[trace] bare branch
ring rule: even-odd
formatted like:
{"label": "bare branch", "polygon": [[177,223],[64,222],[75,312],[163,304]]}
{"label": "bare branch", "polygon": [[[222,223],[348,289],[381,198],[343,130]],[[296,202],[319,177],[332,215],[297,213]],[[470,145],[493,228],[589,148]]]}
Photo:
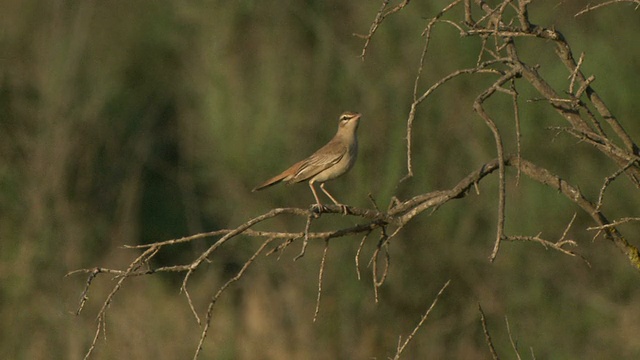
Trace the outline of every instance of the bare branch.
{"label": "bare branch", "polygon": [[243,276],[246,271],[255,260],[258,256],[266,247],[272,240],[267,239],[249,259],[245,263],[235,276],[228,280],[215,294],[211,299],[208,306],[206,317],[205,325],[202,331],[199,343],[193,358],[195,360],[198,356],[202,349],[204,341],[206,337],[208,330],[210,326],[213,315],[213,310],[214,306],[218,299],[231,284],[239,280]]}
{"label": "bare branch", "polygon": [[[421,78],[430,41],[432,28],[443,15],[452,8],[459,4],[461,0],[455,0],[443,9],[433,18],[429,22],[422,34],[425,38],[425,42],[421,56],[417,73],[414,81],[413,100],[407,122],[407,133],[406,137],[407,143],[407,175],[399,181],[401,182],[413,176],[412,163],[412,142],[413,120],[414,122],[417,107],[428,95],[431,92],[441,85],[435,84],[424,94],[418,99],[418,92],[419,82]],[[454,77],[460,74],[453,75],[450,78]],[[440,81],[443,83],[449,80]]]}
{"label": "bare branch", "polygon": [[367,35],[353,34],[355,36],[365,39],[365,43],[363,46],[362,51],[360,57],[363,62],[365,60],[366,52],[370,42],[375,33],[386,17],[404,8],[411,0],[405,0],[401,3],[397,5],[390,10],[385,13],[385,9],[386,9],[390,0],[384,0],[380,8],[377,13],[375,18],[371,25],[371,26]]}
{"label": "bare branch", "polygon": [[[521,137],[522,139],[521,129],[520,112],[519,108],[518,99],[519,95],[515,86],[515,79],[511,79],[512,102],[513,102],[514,115],[516,131],[517,158],[521,160]],[[518,166],[516,177],[516,185],[520,184],[519,183],[521,172]]]}
{"label": "bare branch", "polygon": [[604,182],[600,190],[600,191],[596,208],[598,210],[600,210],[603,204],[604,196],[604,194],[606,190],[612,182],[629,168],[636,162],[636,160],[632,160],[625,166],[616,171],[615,173],[610,176],[606,177]]}
{"label": "bare branch", "polygon": [[606,1],[602,3],[595,5],[588,4],[586,7],[574,15],[576,17],[580,16],[588,12],[607,6],[614,4],[621,3],[631,3],[636,4],[635,10],[637,10],[640,6],[640,0],[609,0],[611,1]]}
{"label": "bare branch", "polygon": [[[381,230],[381,234],[380,239],[376,248],[370,260],[369,264],[372,268],[372,277],[374,292],[374,299],[376,303],[379,301],[378,294],[378,290],[384,283],[388,274],[389,267],[390,263],[390,255],[387,248],[387,241],[388,237],[386,233],[386,229],[383,227]],[[378,271],[378,260],[380,252],[384,248],[385,264],[382,273],[379,278]]]}
{"label": "bare branch", "polygon": [[[90,271],[86,283],[85,287],[81,294],[81,297],[79,305],[76,311],[75,310],[75,315],[79,315],[82,310],[88,299],[88,295],[89,289],[93,281],[99,273],[104,272],[108,272],[108,270],[96,267]],[[65,275],[65,277],[81,272],[86,272],[83,270],[77,270],[69,273]]]}
{"label": "bare branch", "polygon": [[303,243],[300,254],[293,259],[297,260],[304,256],[308,242],[309,238],[309,231],[311,223],[314,217],[311,213],[307,218],[307,219],[304,231],[304,238]]}
{"label": "bare branch", "polygon": [[359,260],[361,252],[367,238],[371,232],[370,231],[366,233],[365,233],[356,252],[355,258],[355,262],[357,278],[359,281],[361,278],[359,263]]}
{"label": "bare branch", "polygon": [[[124,247],[134,251],[133,260],[123,269],[94,268],[77,270],[66,275],[85,274],[87,278],[76,313],[81,313],[87,301],[89,289],[99,274],[111,274],[115,283],[98,313],[96,332],[85,358],[89,357],[96,346],[100,334],[106,334],[106,313],[114,298],[127,280],[133,277],[165,272],[180,273],[183,277],[180,289],[185,295],[188,305],[198,324],[204,324],[194,358],[200,354],[212,322],[215,305],[229,287],[239,281],[260,256],[278,252],[278,259],[295,241],[302,242],[300,252],[293,260],[299,259],[321,239],[325,243],[319,268],[314,322],[318,320],[330,240],[355,235],[362,236],[354,242],[356,274],[360,280],[360,259],[364,252],[366,239],[376,230],[381,231],[377,244],[371,251],[369,262],[375,301],[379,302],[379,291],[391,272],[390,249],[391,240],[413,219],[426,211],[431,214],[450,201],[465,198],[473,186],[477,194],[484,178],[496,172],[499,186],[495,236],[490,261],[497,257],[502,241],[524,241],[537,243],[570,256],[581,256],[569,249],[578,243],[568,238],[576,213],[556,241],[544,239],[541,232],[534,236],[508,235],[505,229],[507,198],[507,166],[517,169],[516,182],[525,177],[555,190],[591,218],[595,226],[587,228],[601,234],[625,254],[630,264],[640,271],[640,251],[621,234],[617,226],[630,222],[640,222],[640,218],[630,216],[610,222],[603,211],[606,189],[624,173],[640,189],[640,150],[594,89],[595,76],[583,74],[586,56],[583,52],[576,61],[569,45],[561,32],[530,23],[527,7],[532,0],[506,0],[490,3],[480,0],[453,0],[429,20],[422,32],[424,41],[413,85],[412,101],[406,124],[406,158],[407,174],[400,182],[413,176],[414,123],[420,106],[438,89],[463,75],[477,78],[489,75],[491,85],[476,95],[473,108],[492,134],[496,157],[462,179],[451,188],[423,193],[401,200],[394,197],[386,211],[380,209],[370,194],[371,208],[349,207],[349,216],[360,223],[324,231],[314,231],[311,223],[322,215],[342,214],[343,208],[332,205],[316,209],[286,208],[273,209],[231,229],[224,229],[148,244]],[[607,157],[617,165],[618,171],[605,178],[596,202],[584,195],[576,185],[569,183],[540,164],[525,160],[521,142],[523,134],[520,113],[521,101],[517,82],[525,82],[538,92],[536,96],[560,115],[566,124],[557,129],[574,137],[581,143]],[[203,263],[213,261],[221,248],[240,239],[255,240],[257,249],[244,263],[240,270],[213,293],[206,308],[206,316],[202,322],[188,290],[189,280],[195,271],[204,268]],[[449,24],[445,29],[457,31],[461,37],[478,39],[479,53],[472,58],[476,66],[464,64],[431,85],[422,83],[430,52],[431,39],[437,24]],[[561,91],[538,72],[539,67],[519,58],[515,38],[548,43],[553,46],[558,60],[566,67],[568,73]],[[196,241],[203,241],[205,250],[187,263],[153,267],[151,260],[160,252],[178,245]],[[515,155],[507,155],[513,141],[502,136],[514,132],[505,130],[499,117],[488,110],[488,102],[497,92],[509,95],[515,124]],[[360,57],[364,62],[371,40],[385,19],[406,7],[410,1],[403,0],[388,10],[390,0],[383,0],[366,35],[355,35],[364,39]],[[294,216],[299,222],[297,231],[257,230],[259,224],[281,216]],[[424,323],[451,281],[447,281],[409,336],[398,343],[395,359],[399,358]],[[486,342],[495,360],[498,356],[491,339],[483,310],[478,303]],[[612,4],[627,2],[640,6],[640,0],[615,0],[587,6],[575,16]],[[446,19],[445,15],[455,14],[455,7],[464,9],[464,20]],[[520,354],[505,317],[509,338],[518,358]]]}
{"label": "bare branch", "polygon": [[329,241],[325,239],[325,245],[321,261],[319,273],[318,278],[318,287],[315,312],[314,310],[313,322],[316,322],[320,309],[320,302],[322,291],[322,283],[325,266],[326,259],[328,251],[329,245]]}
{"label": "bare branch", "polygon": [[485,122],[492,132],[494,139],[499,162],[499,195],[497,232],[493,250],[489,259],[493,261],[497,255],[501,239],[504,237],[505,208],[506,204],[506,183],[504,163],[504,151],[503,142],[497,126],[491,118],[485,111],[482,103],[493,94],[500,86],[518,76],[519,72],[515,70],[505,74],[500,78],[489,88],[476,98],[474,105],[474,109]]}
{"label": "bare branch", "polygon": [[427,319],[429,315],[435,306],[438,300],[441,296],[450,283],[451,280],[448,280],[443,286],[438,293],[432,302],[430,306],[419,322],[408,337],[401,346],[399,346],[394,357],[394,360],[398,360],[406,347],[409,343],[414,337],[417,332]]}
{"label": "bare branch", "polygon": [[599,230],[610,229],[614,228],[619,225],[630,222],[640,222],[640,217],[625,217],[607,224],[599,225],[601,226],[588,227],[587,230]]}
{"label": "bare branch", "polygon": [[507,331],[511,345],[515,353],[518,360],[521,360],[521,357],[518,350],[516,342],[513,338],[510,327],[509,322],[507,317],[505,315],[505,321],[507,329]]}
{"label": "bare branch", "polygon": [[[398,202],[386,213],[366,209],[350,208],[350,216],[367,218],[372,217],[366,223],[328,232],[307,232],[308,239],[331,239],[359,233],[368,234],[377,228],[381,228],[381,236],[370,262],[376,301],[378,301],[378,289],[387,277],[390,263],[388,249],[389,239],[393,238],[401,228],[417,215],[431,208],[436,208],[452,200],[465,197],[469,189],[479,183],[481,179],[498,169],[501,165],[519,167],[523,174],[536,181],[558,190],[592,217],[606,237],[619,247],[628,257],[633,266],[640,269],[640,257],[636,248],[628,243],[620,234],[614,225],[624,222],[610,223],[603,214],[574,187],[545,169],[525,160],[510,155],[503,160],[495,159],[485,164],[479,169],[471,173],[452,188],[448,190],[432,192],[415,196],[403,202]],[[309,214],[308,210],[292,208],[281,208],[272,210],[245,223],[232,230],[228,230],[217,232],[223,236],[190,264],[155,268],[139,269],[162,249],[188,240],[161,242],[149,245],[125,270],[103,269],[85,269],[69,273],[92,273],[91,282],[99,273],[111,273],[117,276],[118,281],[104,303],[98,315],[98,324],[95,339],[104,331],[106,311],[114,296],[122,286],[125,280],[131,277],[162,272],[185,272],[182,289],[188,295],[186,285],[189,276],[207,256],[231,239],[241,235],[266,237],[259,249],[247,260],[240,271],[215,293],[208,306],[205,324],[196,354],[200,352],[211,322],[213,307],[223,292],[233,283],[239,280],[249,267],[270,243],[277,239],[286,239],[288,244],[295,239],[304,237],[305,232],[293,233],[261,232],[249,228],[275,216],[292,214],[307,218]],[[574,255],[562,246],[576,244],[572,241],[564,239],[567,233],[566,229],[560,240],[554,243],[538,237],[504,236],[503,239],[535,241],[570,255]],[[384,251],[385,264],[381,272],[378,263],[380,251]],[[392,224],[398,227],[391,236],[386,235],[385,227]],[[189,236],[192,242],[205,236]],[[331,210],[341,214],[341,209],[337,206]],[[89,356],[95,345],[95,340],[86,355]],[[191,302],[192,312],[196,313]],[[627,221],[638,221],[631,219]],[[84,294],[88,291],[86,287]]]}
{"label": "bare branch", "polygon": [[487,344],[491,353],[493,359],[495,360],[499,360],[499,357],[496,351],[491,338],[488,328],[484,312],[479,302],[478,304],[478,309],[480,313],[483,330],[485,337],[485,341]]}
{"label": "bare branch", "polygon": [[[574,87],[576,79],[577,74],[584,60],[585,53],[583,52],[582,52],[578,61],[575,68],[569,77],[570,81],[569,89],[569,93],[574,93]],[[579,98],[578,94],[575,96]]]}

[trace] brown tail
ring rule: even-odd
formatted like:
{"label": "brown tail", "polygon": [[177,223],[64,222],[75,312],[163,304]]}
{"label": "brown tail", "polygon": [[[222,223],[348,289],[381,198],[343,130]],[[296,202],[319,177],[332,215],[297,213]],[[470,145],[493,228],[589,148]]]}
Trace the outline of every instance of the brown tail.
{"label": "brown tail", "polygon": [[258,191],[263,189],[274,185],[282,181],[287,175],[286,173],[282,173],[268,180],[252,189],[252,192]]}
{"label": "brown tail", "polygon": [[252,192],[254,192],[262,189],[276,184],[284,180],[289,180],[291,176],[297,173],[299,169],[305,161],[305,160],[296,163],[281,173],[259,185],[252,189]]}

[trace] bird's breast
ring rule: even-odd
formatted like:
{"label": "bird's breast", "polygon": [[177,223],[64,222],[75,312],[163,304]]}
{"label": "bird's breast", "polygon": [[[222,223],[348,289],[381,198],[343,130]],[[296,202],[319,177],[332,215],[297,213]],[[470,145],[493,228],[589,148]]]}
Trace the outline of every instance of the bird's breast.
{"label": "bird's breast", "polygon": [[349,171],[354,164],[356,160],[358,151],[357,140],[354,141],[348,145],[345,153],[337,163],[316,175],[313,179],[316,182],[324,182],[338,177]]}

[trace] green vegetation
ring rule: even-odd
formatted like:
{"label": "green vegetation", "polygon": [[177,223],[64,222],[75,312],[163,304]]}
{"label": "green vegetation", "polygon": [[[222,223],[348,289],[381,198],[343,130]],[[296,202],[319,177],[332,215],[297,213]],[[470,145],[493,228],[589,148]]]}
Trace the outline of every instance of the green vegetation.
{"label": "green vegetation", "polygon": [[[384,210],[394,194],[402,198],[454,186],[460,179],[497,155],[491,133],[471,107],[476,96],[496,79],[463,76],[436,91],[419,109],[414,125],[413,178],[397,185],[406,172],[406,124],[427,21],[449,2],[415,1],[383,22],[371,42],[364,63],[359,57],[364,41],[351,33],[367,33],[380,3],[347,1],[55,1],[0,1],[0,70],[0,359],[81,359],[92,342],[97,325],[95,317],[114,283],[107,274],[94,281],[83,313],[74,316],[87,276],[64,276],[78,268],[125,267],[140,253],[121,246],[154,242],[235,226],[274,207],[306,207],[314,201],[306,185],[279,187],[260,193],[249,192],[256,184],[317,149],[334,135],[338,115],[344,110],[361,111],[359,160],[349,174],[327,185],[334,195],[351,206],[370,207],[369,193]],[[505,358],[514,358],[504,316],[522,355],[540,359],[639,358],[640,279],[623,254],[609,242],[584,229],[595,224],[557,192],[523,177],[517,186],[509,168],[506,228],[508,233],[558,239],[576,211],[577,217],[567,236],[580,244],[575,250],[592,265],[530,242],[504,242],[495,263],[488,262],[496,232],[497,174],[484,179],[476,192],[412,221],[390,244],[391,268],[376,305],[367,264],[376,240],[365,243],[360,261],[361,281],[356,278],[354,259],[361,237],[337,238],[328,250],[319,320],[312,323],[323,244],[311,242],[304,258],[293,262],[300,244],[290,247],[280,256],[262,257],[218,302],[201,359],[360,359],[393,357],[400,336],[407,337],[446,280],[453,280],[426,323],[403,354],[406,359],[490,358],[476,304],[482,304],[496,349]],[[640,61],[638,12],[628,4],[617,4],[574,18],[583,4],[534,2],[529,9],[533,21],[563,32],[576,54],[585,53],[583,72],[597,76],[593,84],[633,139],[640,140],[638,68]],[[129,280],[110,306],[105,339],[99,339],[93,359],[190,359],[202,332],[179,289],[183,277],[160,274]],[[596,200],[604,179],[618,170],[615,164],[575,138],[547,129],[564,123],[546,102],[521,102],[522,156],[540,162]],[[425,88],[456,69],[474,66],[480,46],[444,22],[435,29],[421,86]],[[244,238],[219,252],[205,270],[195,273],[189,287],[200,317],[216,290],[239,269],[260,243]],[[604,209],[611,219],[639,215],[640,203],[636,190],[624,176],[610,184]],[[520,39],[524,57],[540,65],[540,71],[562,89],[570,73],[553,58],[553,45]],[[211,243],[209,238],[160,254],[153,265],[188,263]],[[510,96],[488,103],[494,117],[515,134]],[[302,232],[305,222],[281,217],[268,226]],[[333,221],[350,224],[356,220],[325,216],[314,226],[332,228]],[[638,245],[636,222],[621,226],[631,244]],[[537,97],[528,85],[518,89],[525,100]],[[514,135],[508,135],[506,152],[515,153]]]}

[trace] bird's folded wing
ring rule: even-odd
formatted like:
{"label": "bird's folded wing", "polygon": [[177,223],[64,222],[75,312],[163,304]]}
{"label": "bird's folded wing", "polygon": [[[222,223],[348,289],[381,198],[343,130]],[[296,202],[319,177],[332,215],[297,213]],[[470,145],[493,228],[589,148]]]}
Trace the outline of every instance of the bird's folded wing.
{"label": "bird's folded wing", "polygon": [[302,161],[294,176],[289,181],[289,183],[295,183],[307,180],[338,163],[346,153],[346,151],[334,152],[325,152],[319,151],[307,159]]}

